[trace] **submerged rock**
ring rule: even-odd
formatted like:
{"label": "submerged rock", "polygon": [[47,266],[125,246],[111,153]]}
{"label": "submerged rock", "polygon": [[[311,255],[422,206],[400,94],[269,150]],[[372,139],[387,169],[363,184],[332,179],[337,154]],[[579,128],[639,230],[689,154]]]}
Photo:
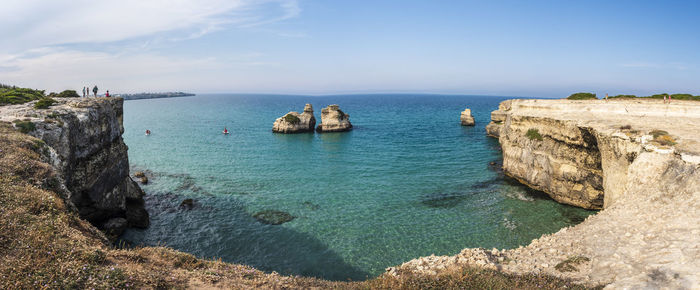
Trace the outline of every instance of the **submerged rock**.
{"label": "submerged rock", "polygon": [[461,125],[464,126],[474,126],[475,124],[475,122],[473,117],[471,114],[471,110],[468,108],[461,112],[460,121],[461,119]]}
{"label": "submerged rock", "polygon": [[352,129],[352,125],[349,120],[349,115],[340,110],[338,105],[334,104],[322,109],[322,116],[321,114],[322,123],[315,130],[320,133],[327,132],[339,132],[348,131]]}
{"label": "submerged rock", "polygon": [[264,210],[257,213],[252,216],[259,221],[265,224],[278,225],[293,220],[295,217],[290,214],[289,213],[275,210]]}
{"label": "submerged rock", "polygon": [[190,210],[191,209],[194,207],[194,200],[189,198],[184,200],[183,200],[179,206],[179,208],[184,209]]}
{"label": "submerged rock", "polygon": [[292,111],[279,118],[274,122],[272,131],[276,133],[296,133],[313,132],[316,122],[316,120],[313,114],[313,109],[311,104],[305,104],[304,110],[302,114]]}

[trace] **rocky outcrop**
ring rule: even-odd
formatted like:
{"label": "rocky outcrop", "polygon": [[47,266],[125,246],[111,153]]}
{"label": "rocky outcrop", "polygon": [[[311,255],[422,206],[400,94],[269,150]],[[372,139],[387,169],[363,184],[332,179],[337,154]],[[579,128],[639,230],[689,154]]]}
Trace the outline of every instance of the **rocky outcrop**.
{"label": "rocky outcrop", "polygon": [[313,114],[313,109],[311,104],[306,104],[302,114],[292,111],[279,118],[274,122],[272,131],[276,133],[298,133],[313,132],[316,122],[316,120]]}
{"label": "rocky outcrop", "polygon": [[569,279],[590,286],[606,285],[612,289],[695,289],[700,287],[700,219],[700,154],[700,102],[679,102],[670,105],[654,100],[615,101],[514,100],[501,103],[499,111],[492,114],[493,131],[500,136],[505,171],[530,186],[544,190],[557,200],[586,207],[604,207],[598,214],[590,216],[582,223],[534,240],[527,246],[509,250],[465,249],[455,256],[423,257],[386,270],[391,274],[398,276],[411,272],[433,275],[453,266],[478,266],[515,274],[541,273]]}
{"label": "rocky outcrop", "polygon": [[460,120],[462,126],[474,126],[475,124],[475,122],[473,117],[471,114],[471,110],[468,108],[461,112]]}
{"label": "rocky outcrop", "polygon": [[348,131],[352,129],[352,125],[349,120],[349,115],[340,110],[338,105],[334,104],[322,109],[322,117],[321,115],[322,123],[316,129],[317,132],[339,132]]}
{"label": "rocky outcrop", "polygon": [[124,130],[122,123],[123,113],[123,98],[70,98],[66,99],[58,98],[58,103],[47,109],[39,110],[33,108],[32,103],[0,107],[0,120],[11,121],[18,119],[27,120],[35,124],[35,130],[27,133],[42,140],[49,146],[48,158],[66,189],[64,199],[76,207],[81,217],[98,226],[109,225],[110,231],[116,234],[125,222],[132,227],[146,227],[150,224],[148,214],[144,208],[143,192],[129,175],[128,149],[121,137]]}
{"label": "rocky outcrop", "polygon": [[[700,118],[700,113],[693,113],[692,108],[699,109],[696,103],[658,106],[652,101],[612,101],[606,102],[596,101],[534,100],[510,100],[500,103],[499,110],[492,112],[492,121],[487,130],[489,135],[498,136],[502,151],[504,172],[531,187],[546,192],[554,199],[560,202],[590,209],[600,209],[611,204],[625,192],[623,181],[631,163],[644,151],[674,152],[695,148],[698,141],[687,137],[696,135],[685,131],[693,130],[691,124],[685,129],[677,125],[693,118]],[[651,133],[660,129],[672,132],[668,137],[685,135],[683,140],[672,148],[659,143]]]}

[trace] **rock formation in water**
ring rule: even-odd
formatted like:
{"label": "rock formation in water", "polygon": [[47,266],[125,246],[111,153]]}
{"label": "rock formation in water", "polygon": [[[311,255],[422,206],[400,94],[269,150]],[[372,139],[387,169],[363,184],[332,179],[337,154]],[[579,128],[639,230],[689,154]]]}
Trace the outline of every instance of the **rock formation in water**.
{"label": "rock formation in water", "polygon": [[460,120],[462,126],[474,126],[475,124],[475,122],[473,117],[471,114],[471,110],[468,108],[461,112]]}
{"label": "rock formation in water", "polygon": [[129,164],[126,146],[121,136],[124,130],[122,123],[123,115],[123,98],[71,99],[57,99],[58,103],[48,109],[40,110],[35,109],[29,104],[7,106],[0,108],[0,120],[11,121],[22,119],[33,123],[35,129],[27,133],[44,141],[49,147],[48,157],[59,178],[59,183],[66,187],[63,198],[78,210],[79,215],[98,227],[105,226],[109,228],[110,234],[118,236],[125,226],[145,228],[149,225],[149,217],[144,207],[144,193],[129,175]]}
{"label": "rock formation in water", "polygon": [[339,132],[348,131],[352,129],[352,125],[349,120],[349,115],[340,110],[338,105],[334,104],[322,109],[322,114],[321,116],[322,122],[316,129],[317,132]]}
{"label": "rock formation in water", "polygon": [[316,122],[316,120],[313,114],[313,109],[311,104],[306,104],[302,114],[292,111],[279,118],[274,122],[272,131],[276,133],[298,133],[313,132]]}

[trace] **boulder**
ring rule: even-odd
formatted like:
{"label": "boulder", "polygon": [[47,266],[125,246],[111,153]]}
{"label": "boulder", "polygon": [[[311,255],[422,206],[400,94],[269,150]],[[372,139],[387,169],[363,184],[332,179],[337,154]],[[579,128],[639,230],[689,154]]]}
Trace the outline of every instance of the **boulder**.
{"label": "boulder", "polygon": [[473,117],[471,114],[471,110],[468,108],[461,112],[461,116],[460,118],[462,127],[463,126],[474,126],[475,124],[475,122]]}
{"label": "boulder", "polygon": [[112,218],[102,224],[100,227],[102,230],[111,241],[115,241],[125,230],[128,224],[127,219],[123,218]]}
{"label": "boulder", "polygon": [[316,120],[313,114],[313,109],[311,104],[306,104],[303,113],[300,114],[297,112],[292,111],[277,119],[276,120],[273,125],[272,131],[276,133],[298,133],[313,132],[316,122]]}
{"label": "boulder", "polygon": [[322,116],[321,114],[322,123],[315,130],[320,133],[327,132],[339,132],[348,131],[352,129],[352,125],[349,120],[349,115],[340,110],[338,105],[334,104],[322,109]]}
{"label": "boulder", "polygon": [[194,200],[189,198],[184,200],[183,200],[179,206],[179,208],[189,210],[193,208],[194,206]]}

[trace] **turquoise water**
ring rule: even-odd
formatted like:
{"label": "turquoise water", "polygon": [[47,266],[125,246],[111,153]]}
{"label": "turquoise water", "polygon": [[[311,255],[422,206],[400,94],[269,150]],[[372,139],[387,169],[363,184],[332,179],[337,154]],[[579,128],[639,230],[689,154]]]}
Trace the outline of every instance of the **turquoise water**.
{"label": "turquoise water", "polygon": [[[340,280],[360,280],[377,276],[388,267],[425,255],[452,255],[467,247],[510,248],[528,244],[532,239],[582,221],[591,212],[560,204],[507,178],[498,170],[501,157],[497,140],[486,137],[484,128],[502,98],[478,96],[389,95],[323,96],[202,95],[193,97],[126,101],[124,107],[125,140],[133,170],[147,170],[151,182],[143,187],[147,194],[146,205],[151,217],[151,227],[145,230],[130,229],[122,238],[134,244],[165,245],[201,256],[250,265],[262,270]],[[336,103],[348,114],[355,128],[352,132],[341,133],[284,135],[271,133],[273,120],[289,111],[301,111],[306,103],[313,104],[319,123],[321,107]],[[265,225],[251,216],[257,212],[268,209],[286,211],[297,218],[281,225]],[[471,107],[477,126],[463,128],[459,123],[460,112]],[[180,202],[187,198],[196,200],[192,210],[178,208]],[[143,135],[146,128],[152,131],[151,137]],[[231,135],[221,135],[224,125]]]}

